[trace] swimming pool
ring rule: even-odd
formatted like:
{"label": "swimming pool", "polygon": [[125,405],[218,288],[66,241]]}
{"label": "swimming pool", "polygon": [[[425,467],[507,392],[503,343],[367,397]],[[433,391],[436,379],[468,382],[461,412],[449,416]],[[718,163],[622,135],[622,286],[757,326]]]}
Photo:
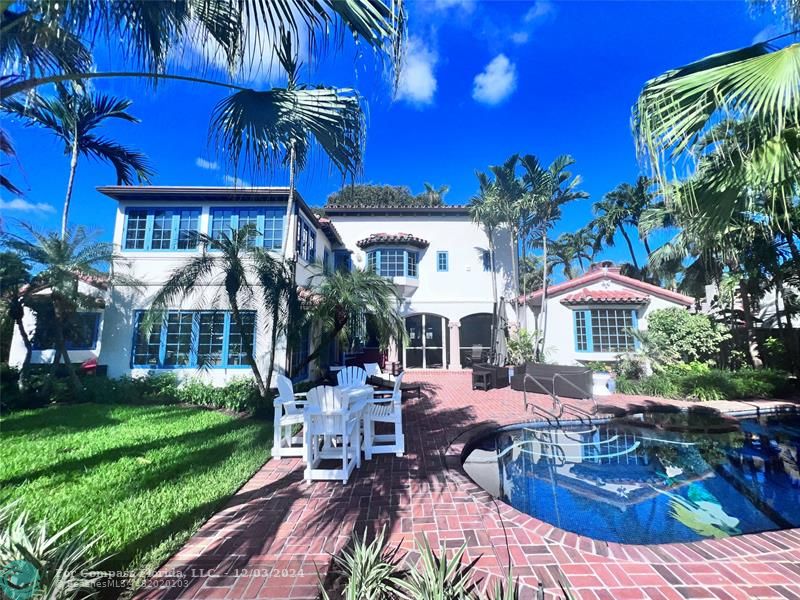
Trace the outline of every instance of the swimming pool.
{"label": "swimming pool", "polygon": [[503,429],[469,446],[463,468],[483,489],[519,510],[568,531],[600,540],[638,544],[684,542],[800,526],[800,415],[771,416],[738,420],[705,411],[698,413],[674,412],[630,415],[600,423],[560,425],[540,424]]}

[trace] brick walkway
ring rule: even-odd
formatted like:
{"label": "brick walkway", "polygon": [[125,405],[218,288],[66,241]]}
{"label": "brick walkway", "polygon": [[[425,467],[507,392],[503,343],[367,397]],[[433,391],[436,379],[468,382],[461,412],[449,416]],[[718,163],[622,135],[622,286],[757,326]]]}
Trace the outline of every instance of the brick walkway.
{"label": "brick walkway", "polygon": [[[317,598],[319,577],[327,572],[331,554],[342,548],[355,532],[387,526],[391,541],[409,551],[407,560],[415,561],[414,538],[425,534],[432,547],[456,548],[467,541],[467,559],[477,559],[478,572],[487,585],[510,568],[518,579],[523,598],[532,598],[541,579],[550,598],[563,597],[559,583],[570,587],[573,597],[590,600],[659,599],[800,599],[800,529],[683,544],[639,546],[600,542],[560,530],[492,499],[463,473],[460,456],[464,444],[484,429],[530,420],[522,408],[522,394],[508,389],[473,393],[468,373],[436,372],[408,373],[423,385],[423,397],[403,404],[408,454],[401,458],[383,455],[364,463],[346,485],[325,482],[303,483],[300,459],[270,460],[166,565],[139,595],[139,599],[172,598]],[[626,407],[662,401],[616,395],[603,404]],[[753,410],[754,402],[706,403],[724,410]],[[538,395],[537,402],[546,407],[550,399]]]}

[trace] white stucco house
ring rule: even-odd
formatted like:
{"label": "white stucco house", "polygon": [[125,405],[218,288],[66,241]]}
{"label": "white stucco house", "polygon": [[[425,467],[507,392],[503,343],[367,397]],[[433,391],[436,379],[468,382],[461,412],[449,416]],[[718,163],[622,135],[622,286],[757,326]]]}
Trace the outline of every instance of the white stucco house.
{"label": "white stucco house", "polygon": [[[691,309],[696,301],[691,297],[622,275],[611,263],[604,262],[593,266],[583,275],[556,285],[548,286],[545,313],[546,323],[545,354],[548,362],[564,365],[579,365],[597,361],[614,362],[619,354],[636,350],[636,343],[629,329],[647,330],[648,316],[655,310],[675,307]],[[540,288],[520,300],[526,313],[522,320],[532,330],[541,321],[543,292]]]}
{"label": "white stucco house", "polygon": [[[366,208],[326,207],[325,218],[318,218],[300,195],[296,193],[293,214],[287,219],[288,188],[281,187],[240,188],[169,186],[106,186],[97,189],[117,204],[113,241],[117,257],[112,267],[115,274],[125,274],[139,283],[135,286],[115,285],[108,292],[105,310],[97,318],[96,336],[80,350],[107,367],[108,376],[141,375],[155,371],[172,371],[180,377],[199,377],[216,384],[251,375],[242,352],[242,336],[253,336],[256,362],[263,368],[267,363],[270,347],[269,318],[263,307],[246,305],[247,331],[239,331],[227,309],[224,291],[219,287],[207,289],[169,309],[159,327],[143,327],[143,317],[154,295],[169,275],[202,250],[194,234],[214,235],[252,222],[260,233],[252,242],[281,256],[297,256],[297,284],[310,287],[319,272],[339,268],[371,268],[394,282],[401,298],[400,312],[404,316],[409,339],[405,346],[394,344],[382,359],[410,368],[460,369],[478,347],[489,350],[493,321],[500,310],[509,318],[513,307],[495,303],[492,278],[499,298],[511,298],[509,243],[496,240],[495,272],[489,267],[489,241],[483,230],[471,221],[467,207],[449,206],[434,208]],[[306,331],[299,348],[287,353],[285,340],[280,339],[276,348],[276,367],[289,371],[292,363],[306,357],[313,347],[313,335]],[[377,359],[379,352],[367,330],[357,356],[347,356],[334,346],[322,362],[336,364],[347,359]],[[21,365],[25,348],[16,339],[9,362]],[[34,362],[50,362],[53,352],[34,355]],[[36,330],[36,314],[27,317],[32,333]],[[315,377],[315,365],[302,376]],[[85,356],[70,356],[75,363]]]}

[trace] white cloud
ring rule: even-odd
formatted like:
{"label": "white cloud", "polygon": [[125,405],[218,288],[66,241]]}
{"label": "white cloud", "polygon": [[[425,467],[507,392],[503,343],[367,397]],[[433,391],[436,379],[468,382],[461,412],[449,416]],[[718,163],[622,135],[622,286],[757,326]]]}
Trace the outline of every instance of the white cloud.
{"label": "white cloud", "polygon": [[223,180],[226,185],[237,187],[251,187],[250,182],[240,178],[236,176],[228,175],[227,174],[223,176]]}
{"label": "white cloud", "polygon": [[516,88],[517,83],[516,66],[503,54],[499,54],[487,65],[485,69],[474,78],[473,91],[472,97],[479,102],[491,105],[495,105],[506,99]]}
{"label": "white cloud", "polygon": [[457,8],[463,11],[470,12],[475,8],[475,0],[435,0],[434,4],[436,9],[441,10],[447,10],[451,8]]}
{"label": "white cloud", "polygon": [[54,213],[56,208],[51,205],[46,203],[33,203],[21,198],[16,198],[9,201],[0,199],[0,210],[25,212]]}
{"label": "white cloud", "polygon": [[520,45],[527,43],[529,40],[529,36],[528,32],[523,31],[519,31],[511,34],[510,38],[513,43]]}
{"label": "white cloud", "polygon": [[209,161],[202,158],[198,156],[195,161],[196,166],[202,169],[207,170],[212,170],[214,171],[219,169],[219,164],[214,161]]}
{"label": "white cloud", "polygon": [[432,103],[437,87],[437,82],[434,71],[438,58],[436,52],[427,47],[421,39],[416,37],[411,37],[408,42],[403,68],[395,99],[404,100],[417,105],[424,105]]}
{"label": "white cloud", "polygon": [[524,14],[523,21],[526,23],[532,23],[548,16],[554,13],[555,7],[551,1],[547,0],[539,0]]}

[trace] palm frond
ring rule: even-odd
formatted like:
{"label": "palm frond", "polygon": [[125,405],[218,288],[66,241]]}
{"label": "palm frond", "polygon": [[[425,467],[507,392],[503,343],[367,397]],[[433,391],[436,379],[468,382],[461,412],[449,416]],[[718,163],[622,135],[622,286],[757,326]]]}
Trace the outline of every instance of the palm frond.
{"label": "palm frond", "polygon": [[128,148],[110,140],[92,135],[84,135],[79,143],[81,153],[87,156],[110,163],[115,168],[117,179],[117,185],[132,185],[136,183],[149,183],[150,179],[155,173],[146,156],[142,153]]}
{"label": "palm frond", "polygon": [[213,113],[209,133],[209,137],[221,152],[235,164],[248,164],[258,169],[272,169],[283,162],[291,144],[309,144],[309,138],[316,142],[333,165],[343,173],[356,174],[361,168],[365,119],[358,94],[352,89],[299,88],[275,88],[265,91],[244,90],[231,95],[216,106]]}

